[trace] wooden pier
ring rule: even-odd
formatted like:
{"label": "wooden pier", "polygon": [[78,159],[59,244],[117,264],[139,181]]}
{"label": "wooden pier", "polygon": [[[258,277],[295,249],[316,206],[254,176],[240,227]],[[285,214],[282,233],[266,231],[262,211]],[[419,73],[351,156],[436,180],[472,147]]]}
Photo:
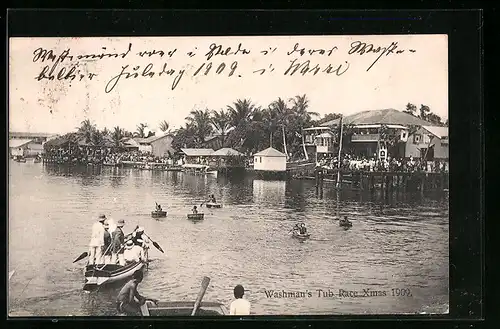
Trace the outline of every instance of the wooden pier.
{"label": "wooden pier", "polygon": [[[377,172],[355,171],[340,171],[340,175],[338,175],[339,170],[316,170],[314,176],[317,191],[322,189],[325,182],[330,182],[342,189],[349,189],[363,191],[368,191],[371,193],[380,193],[382,197],[397,194],[413,193],[418,192],[423,196],[428,192],[447,192],[449,189],[449,174],[445,172],[434,173],[428,172]],[[340,182],[336,181],[339,176]]]}

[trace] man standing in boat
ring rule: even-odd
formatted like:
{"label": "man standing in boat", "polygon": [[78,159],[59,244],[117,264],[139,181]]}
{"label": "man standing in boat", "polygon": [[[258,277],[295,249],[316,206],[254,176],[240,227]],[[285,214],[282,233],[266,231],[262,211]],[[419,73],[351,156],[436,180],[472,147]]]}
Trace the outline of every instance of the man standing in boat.
{"label": "man standing in boat", "polygon": [[109,223],[107,219],[104,223],[104,244],[102,248],[103,262],[105,264],[111,264],[112,252],[111,247],[112,249],[112,238],[110,233],[109,232]]}
{"label": "man standing in boat", "polygon": [[[118,312],[122,314],[124,313],[127,315],[133,316],[140,315],[140,306],[145,304],[147,299],[139,294],[137,288],[138,288],[138,284],[142,282],[143,278],[143,273],[141,270],[137,270],[133,275],[132,279],[124,285],[118,295],[116,304]],[[159,301],[152,299],[148,299],[156,303]]]}
{"label": "man standing in boat", "polygon": [[124,241],[125,237],[122,229],[125,223],[123,219],[120,219],[117,223],[117,227],[115,231],[113,232],[112,237],[112,256],[111,263],[114,264],[118,261],[119,264],[123,266],[125,265],[124,254],[123,256],[124,250]]}
{"label": "man standing in boat", "polygon": [[91,239],[89,245],[90,248],[89,253],[89,265],[92,265],[101,263],[102,252],[102,248],[104,244],[104,228],[103,224],[107,217],[102,213],[98,218],[97,222],[94,223],[92,227],[92,232]]}

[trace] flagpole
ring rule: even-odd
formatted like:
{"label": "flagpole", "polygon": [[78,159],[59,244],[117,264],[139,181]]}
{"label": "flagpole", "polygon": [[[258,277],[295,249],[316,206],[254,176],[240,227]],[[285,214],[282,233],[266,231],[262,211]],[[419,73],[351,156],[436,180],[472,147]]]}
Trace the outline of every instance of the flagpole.
{"label": "flagpole", "polygon": [[340,119],[340,139],[339,144],[338,161],[338,165],[337,180],[336,187],[339,188],[340,188],[340,179],[341,161],[341,155],[343,139],[343,116],[341,116]]}

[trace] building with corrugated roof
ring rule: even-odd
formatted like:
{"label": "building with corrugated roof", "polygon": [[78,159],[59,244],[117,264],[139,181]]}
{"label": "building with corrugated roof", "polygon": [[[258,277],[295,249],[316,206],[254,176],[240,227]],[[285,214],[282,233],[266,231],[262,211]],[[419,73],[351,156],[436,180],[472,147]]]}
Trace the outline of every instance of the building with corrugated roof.
{"label": "building with corrugated roof", "polygon": [[271,147],[268,148],[253,155],[254,159],[254,169],[257,173],[259,171],[272,172],[286,172],[286,164],[287,158],[285,154]]}

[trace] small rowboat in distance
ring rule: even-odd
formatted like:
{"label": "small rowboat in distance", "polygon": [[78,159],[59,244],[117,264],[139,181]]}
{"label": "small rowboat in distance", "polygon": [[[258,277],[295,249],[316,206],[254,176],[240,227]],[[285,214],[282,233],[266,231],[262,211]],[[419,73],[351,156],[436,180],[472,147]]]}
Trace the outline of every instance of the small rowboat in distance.
{"label": "small rowboat in distance", "polygon": [[293,233],[293,237],[298,239],[302,241],[306,240],[310,238],[310,234],[301,234],[295,231]]}
{"label": "small rowboat in distance", "polygon": [[352,222],[348,220],[344,219],[340,219],[342,220],[339,220],[339,226],[346,228],[352,227]]}
{"label": "small rowboat in distance", "polygon": [[[141,307],[141,312],[142,316],[190,316],[194,306],[195,302],[183,301],[159,302],[156,306],[152,301],[147,301],[146,304]],[[223,304],[216,302],[210,302],[201,302],[200,306],[196,313],[196,316],[221,316],[229,314],[228,310]]]}
{"label": "small rowboat in distance", "polygon": [[206,203],[206,207],[209,208],[222,208],[222,205],[217,203]]}
{"label": "small rowboat in distance", "polygon": [[187,217],[189,220],[195,221],[204,220],[204,215],[203,213],[199,213],[197,214],[188,214]]}
{"label": "small rowboat in distance", "polygon": [[152,217],[155,218],[163,218],[167,216],[167,212],[165,211],[152,211],[151,214]]}

